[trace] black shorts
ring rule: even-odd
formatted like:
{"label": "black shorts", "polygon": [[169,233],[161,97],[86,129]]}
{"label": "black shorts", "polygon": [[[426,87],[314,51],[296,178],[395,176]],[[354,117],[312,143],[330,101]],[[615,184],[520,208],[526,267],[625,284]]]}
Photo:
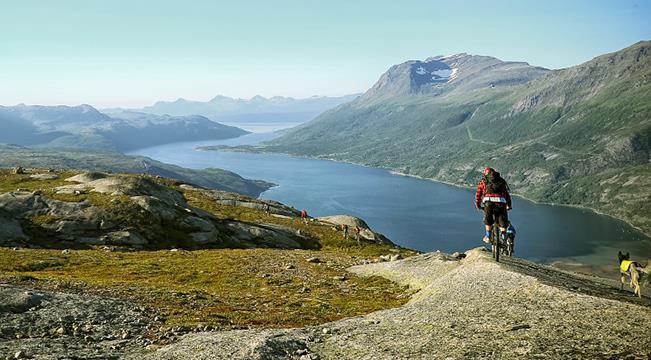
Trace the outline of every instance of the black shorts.
{"label": "black shorts", "polygon": [[498,225],[502,228],[508,228],[508,216],[506,204],[500,203],[488,202],[484,202],[484,225],[492,225],[497,222]]}

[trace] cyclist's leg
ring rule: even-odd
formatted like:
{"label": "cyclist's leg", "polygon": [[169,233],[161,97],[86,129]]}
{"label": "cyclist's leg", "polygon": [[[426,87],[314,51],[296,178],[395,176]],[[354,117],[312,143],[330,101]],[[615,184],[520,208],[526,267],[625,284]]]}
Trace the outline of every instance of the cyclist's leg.
{"label": "cyclist's leg", "polygon": [[493,207],[491,202],[486,202],[484,205],[484,213],[485,235],[483,241],[486,243],[490,243],[491,233],[493,225],[495,221],[493,211]]}

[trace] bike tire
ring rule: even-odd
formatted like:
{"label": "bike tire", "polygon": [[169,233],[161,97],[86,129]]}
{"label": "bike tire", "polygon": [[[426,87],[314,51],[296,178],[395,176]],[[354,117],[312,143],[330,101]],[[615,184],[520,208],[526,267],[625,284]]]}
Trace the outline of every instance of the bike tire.
{"label": "bike tire", "polygon": [[513,256],[514,249],[514,245],[513,240],[509,238],[507,241],[507,246],[508,256],[511,257]]}
{"label": "bike tire", "polygon": [[493,244],[493,256],[496,262],[499,262],[500,254],[501,249],[500,248],[499,231],[497,227],[498,226],[494,226],[492,230]]}

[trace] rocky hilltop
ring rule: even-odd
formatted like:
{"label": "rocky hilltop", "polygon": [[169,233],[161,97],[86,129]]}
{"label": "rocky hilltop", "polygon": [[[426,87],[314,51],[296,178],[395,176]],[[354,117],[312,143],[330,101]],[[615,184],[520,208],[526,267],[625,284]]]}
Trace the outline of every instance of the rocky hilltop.
{"label": "rocky hilltop", "polygon": [[[375,232],[361,219],[343,215],[322,219],[310,218],[304,223],[296,209],[277,202],[199,186],[154,175],[49,170],[34,168],[0,169],[0,354],[16,358],[122,358],[130,354],[141,354],[177,340],[183,334],[209,329],[302,326],[358,315],[404,303],[406,297],[402,287],[380,278],[367,279],[346,273],[344,269],[360,262],[396,260],[416,252],[397,247],[381,234]],[[360,226],[360,239],[345,238],[339,225],[341,220]]]}
{"label": "rocky hilltop", "polygon": [[647,298],[640,300],[616,288],[607,281],[564,272],[518,259],[506,259],[500,263],[495,263],[488,252],[477,249],[456,256],[430,253],[395,262],[355,266],[350,271],[364,276],[379,275],[408,286],[416,292],[408,303],[401,307],[308,328],[285,330],[248,330],[186,335],[177,343],[162,348],[148,355],[147,359],[391,359],[504,358],[646,358],[651,356],[651,301]]}

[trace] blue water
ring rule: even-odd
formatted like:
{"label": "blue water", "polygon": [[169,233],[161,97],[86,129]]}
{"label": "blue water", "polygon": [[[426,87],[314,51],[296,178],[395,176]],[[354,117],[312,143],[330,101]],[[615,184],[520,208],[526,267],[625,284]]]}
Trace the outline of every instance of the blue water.
{"label": "blue water", "polygon": [[[424,251],[440,250],[445,252],[462,251],[481,245],[483,233],[482,214],[474,208],[474,190],[455,187],[431,181],[391,174],[386,170],[324,160],[309,159],[277,154],[256,154],[233,152],[198,151],[194,148],[201,145],[220,144],[232,145],[252,144],[273,138],[275,134],[252,134],[236,139],[168,144],[139,150],[130,153],[150,157],[160,161],[196,169],[216,167],[233,171],[247,178],[267,180],[279,185],[261,194],[262,198],[273,199],[306,211],[313,216],[348,214],[363,218],[374,229],[384,234],[399,245]],[[560,258],[572,258],[582,262],[605,263],[616,262],[617,249],[631,251],[633,255],[651,256],[651,242],[642,234],[621,221],[583,209],[538,204],[516,197],[509,216],[519,232],[516,239],[516,255],[539,261],[550,261]]]}
{"label": "blue water", "polygon": [[228,125],[238,127],[245,130],[250,131],[254,133],[270,133],[279,130],[291,128],[301,124],[301,122],[234,122],[220,121],[221,124]]}

